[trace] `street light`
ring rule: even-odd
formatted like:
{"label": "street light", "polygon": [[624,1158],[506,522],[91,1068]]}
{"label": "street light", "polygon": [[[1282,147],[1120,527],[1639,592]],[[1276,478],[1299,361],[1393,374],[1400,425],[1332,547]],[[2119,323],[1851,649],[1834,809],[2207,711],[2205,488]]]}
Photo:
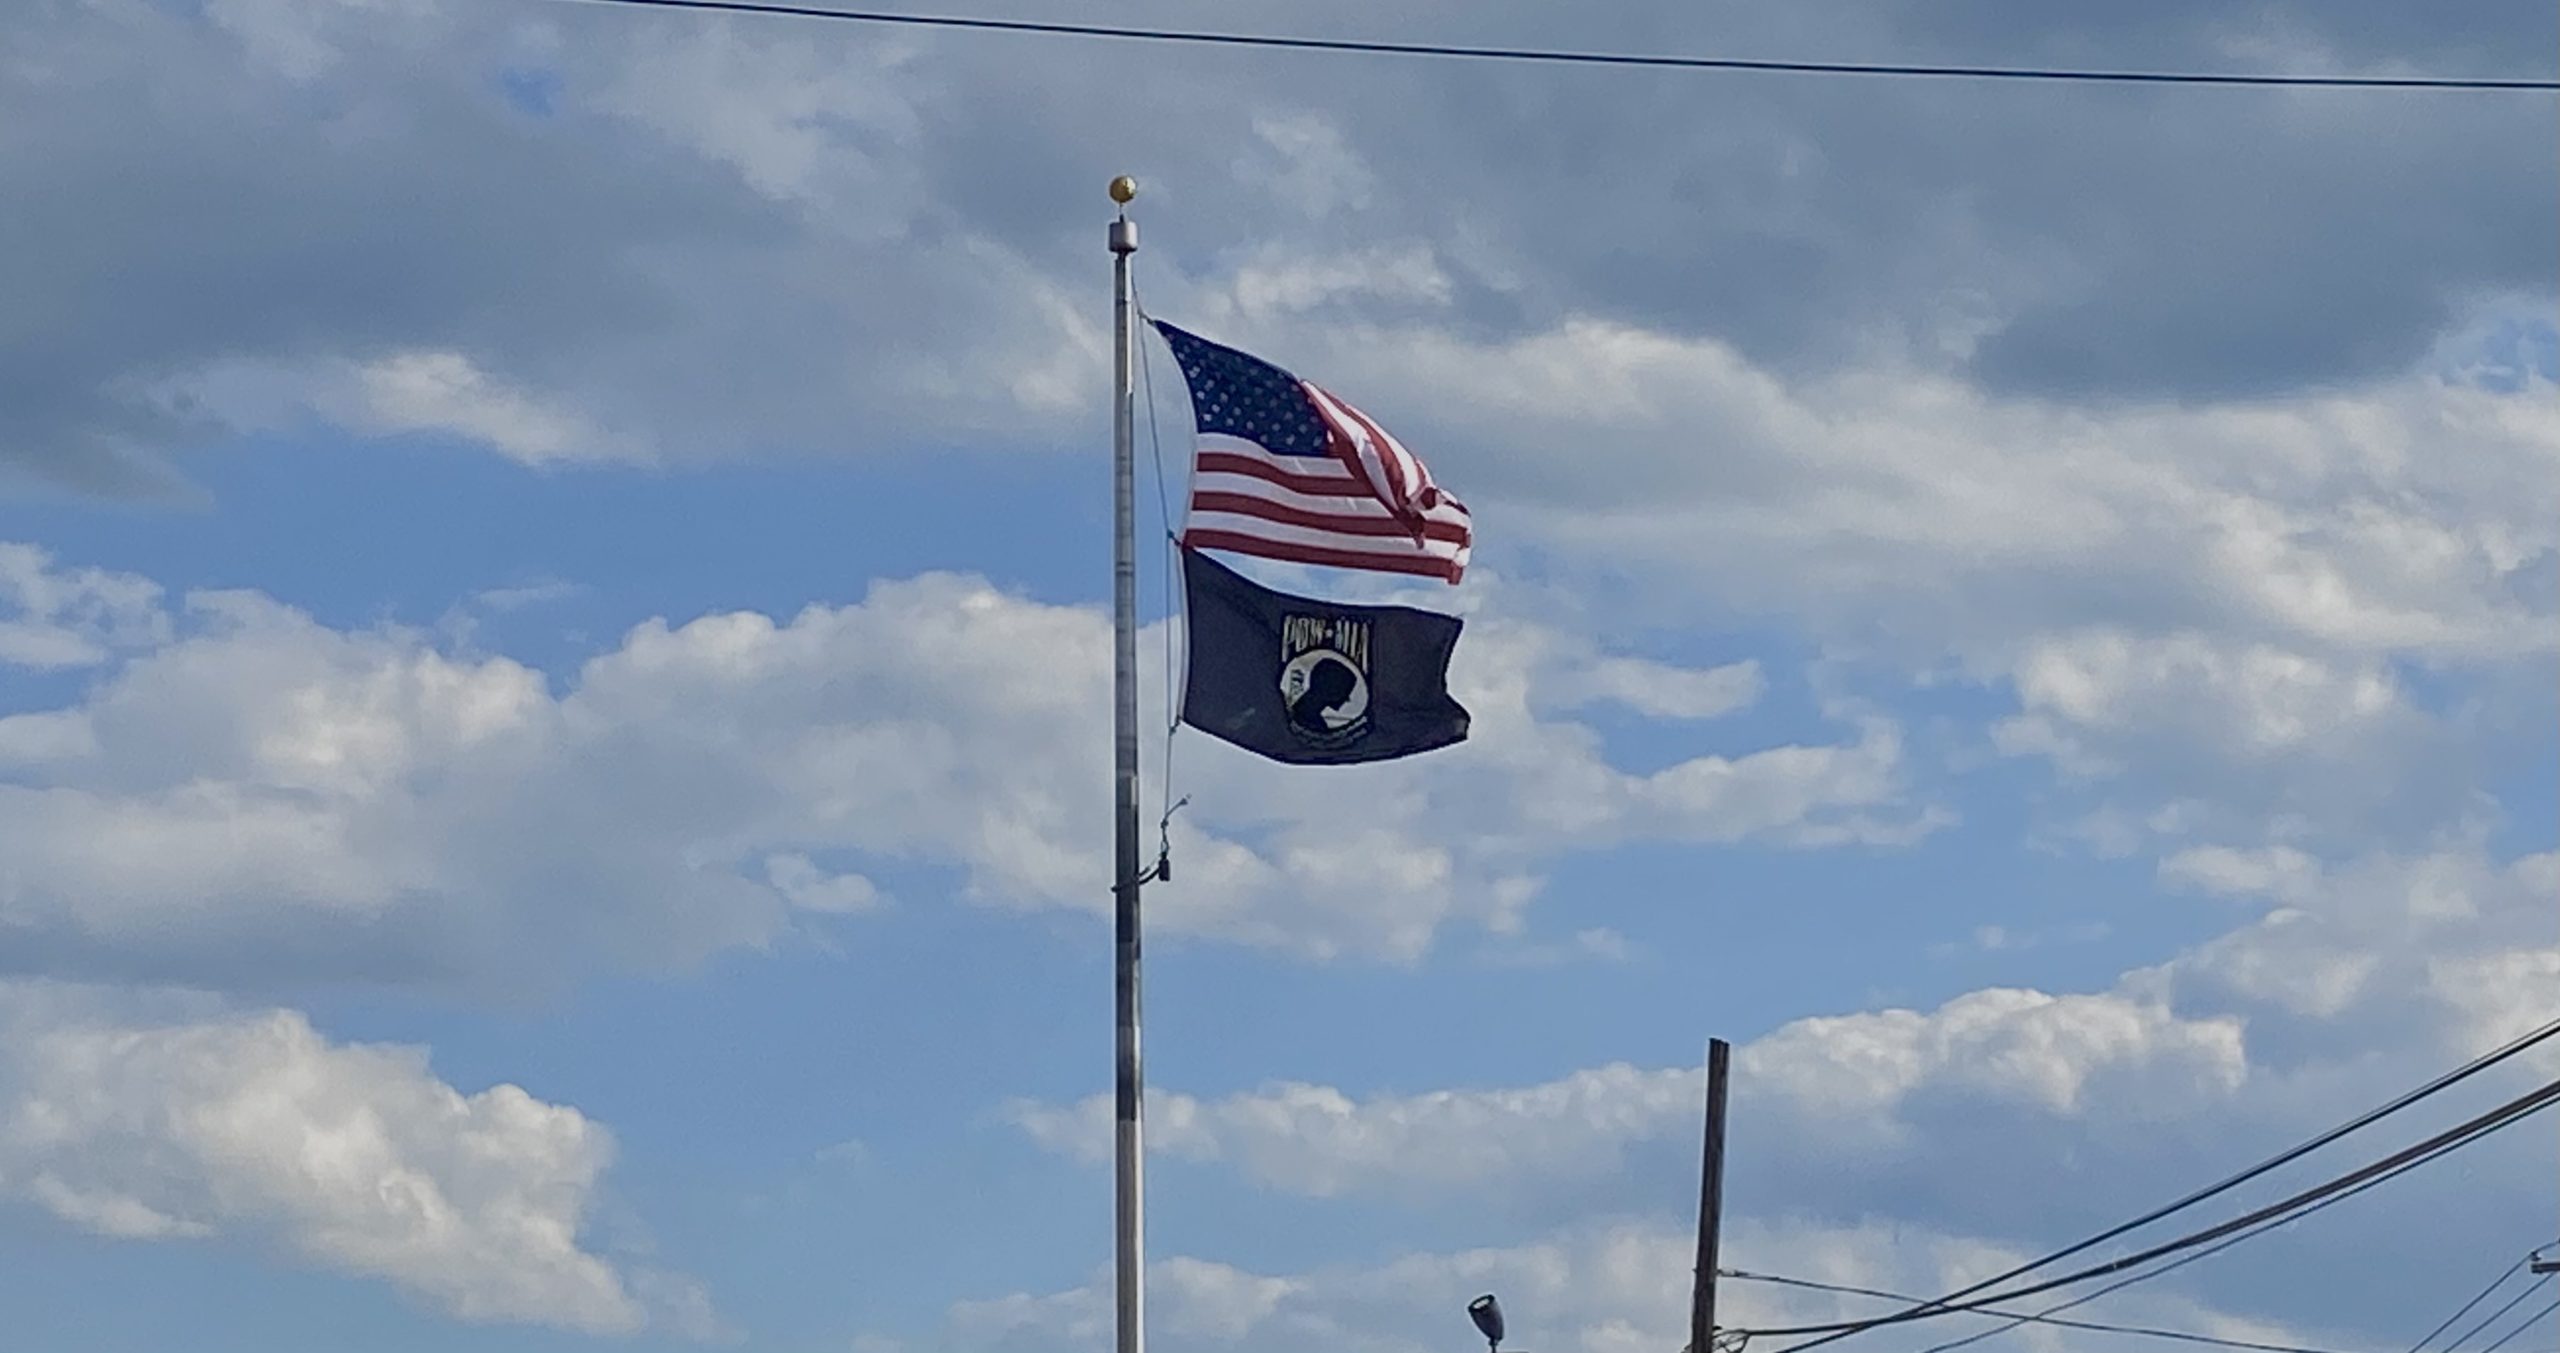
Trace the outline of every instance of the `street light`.
{"label": "street light", "polygon": [[1505,1333],[1505,1323],[1499,1304],[1494,1295],[1488,1293],[1477,1298],[1468,1305],[1467,1312],[1479,1332],[1487,1339],[1490,1353],[1500,1353],[1500,1345]]}

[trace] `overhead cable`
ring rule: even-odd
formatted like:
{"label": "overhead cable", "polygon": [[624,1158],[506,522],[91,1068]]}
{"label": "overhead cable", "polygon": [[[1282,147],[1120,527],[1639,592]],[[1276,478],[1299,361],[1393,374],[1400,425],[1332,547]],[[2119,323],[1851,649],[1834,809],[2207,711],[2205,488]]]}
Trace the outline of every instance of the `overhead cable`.
{"label": "overhead cable", "polygon": [[[2419,1159],[2289,1216],[2279,1218],[2225,1239],[2205,1249],[2189,1252],[2159,1267],[2127,1276],[2107,1285],[2035,1312],[2041,1318],[2082,1306],[2139,1283],[2151,1281],[2211,1257],[2258,1236],[2293,1225],[2332,1206],[2337,1205],[2427,1162]],[[1933,1345],[1919,1353],[1948,1353],[2015,1328],[2021,1322],[2015,1319],[1971,1335]]]}
{"label": "overhead cable", "polygon": [[[2537,1280],[2521,1290],[2504,1305],[2484,1318],[2477,1324],[2445,1347],[2444,1353],[2458,1353],[2463,1346],[2529,1297],[2546,1282],[2546,1278]],[[2526,1325],[2533,1323],[2529,1318]]]}
{"label": "overhead cable", "polygon": [[749,14],[919,28],[987,31],[1196,45],[1574,65],[1851,76],[2125,84],[2471,91],[2560,91],[2560,79],[2397,75],[2329,75],[2232,72],[2160,71],[1758,59],[1269,35],[1072,22],[845,9],[759,0],[578,0],[587,3],[667,10]]}
{"label": "overhead cable", "polygon": [[[2332,1351],[2297,1345],[2230,1339],[2184,1331],[2069,1319],[1983,1307],[1968,1313],[1991,1317],[2010,1317],[2013,1323],[2035,1323],[2090,1331],[2133,1335],[2263,1353],[2328,1353]],[[1903,1293],[1739,1270],[1720,1270],[1721,1277],[1834,1293],[1858,1295],[1905,1302],[1921,1300]]]}
{"label": "overhead cable", "polygon": [[[2560,1019],[2555,1019],[2325,1132],[2174,1201],[2109,1228],[2072,1245],[1991,1276],[1900,1314],[1906,1318],[1962,1299],[2082,1253],[2249,1182],[2479,1074],[2560,1035]],[[1811,1348],[1857,1331],[1847,1328],[1794,1346],[1797,1350]]]}
{"label": "overhead cable", "polygon": [[[2560,1102],[2560,1081],[2554,1081],[2411,1147],[2236,1218],[2130,1255],[2042,1282],[1968,1301],[1919,1306],[1868,1320],[1748,1331],[1754,1335],[1844,1335],[1884,1326],[1974,1309],[1999,1301],[2009,1301],[2137,1267],[2164,1256],[2191,1249],[2260,1224],[2282,1220],[2317,1202],[2456,1150]],[[1788,1346],[1787,1353],[1829,1341],[1825,1338]]]}
{"label": "overhead cable", "polygon": [[2419,1353],[2460,1319],[2519,1273],[2525,1269],[2532,1256],[2528,1255],[2518,1259],[2487,1286],[2457,1309],[2436,1327],[2411,1346],[2407,1353]]}
{"label": "overhead cable", "polygon": [[2492,1343],[2482,1349],[2480,1353],[2493,1353],[2520,1334],[2560,1308],[2560,1298],[2550,1303]]}

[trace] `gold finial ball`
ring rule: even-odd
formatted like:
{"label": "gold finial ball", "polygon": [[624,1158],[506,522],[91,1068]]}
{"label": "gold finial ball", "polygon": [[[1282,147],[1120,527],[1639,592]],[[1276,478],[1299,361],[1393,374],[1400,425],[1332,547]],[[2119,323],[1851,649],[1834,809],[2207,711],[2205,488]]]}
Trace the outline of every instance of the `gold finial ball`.
{"label": "gold finial ball", "polygon": [[1114,202],[1125,205],[1132,201],[1137,193],[1137,181],[1132,177],[1123,175],[1114,178],[1109,185],[1109,195]]}

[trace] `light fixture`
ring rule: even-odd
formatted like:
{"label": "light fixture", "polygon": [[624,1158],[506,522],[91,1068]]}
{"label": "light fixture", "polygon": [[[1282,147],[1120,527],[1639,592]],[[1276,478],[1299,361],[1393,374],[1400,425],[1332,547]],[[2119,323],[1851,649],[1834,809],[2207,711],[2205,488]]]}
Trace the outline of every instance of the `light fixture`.
{"label": "light fixture", "polygon": [[1467,1312],[1477,1329],[1487,1340],[1491,1353],[1498,1353],[1506,1330],[1503,1315],[1496,1297],[1489,1293],[1477,1298],[1468,1305]]}

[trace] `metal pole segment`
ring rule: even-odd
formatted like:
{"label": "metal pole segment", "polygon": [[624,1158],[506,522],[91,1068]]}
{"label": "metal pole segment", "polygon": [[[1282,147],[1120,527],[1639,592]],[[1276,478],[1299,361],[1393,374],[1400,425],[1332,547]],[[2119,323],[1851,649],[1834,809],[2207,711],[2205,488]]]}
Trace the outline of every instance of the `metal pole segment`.
{"label": "metal pole segment", "polygon": [[1691,1328],[1690,1353],[1713,1353],[1719,1257],[1728,1072],[1730,1049],[1725,1041],[1710,1040],[1707,1073],[1707,1094]]}
{"label": "metal pole segment", "polygon": [[[1133,381],[1134,337],[1130,257],[1137,247],[1137,229],[1124,213],[1109,226],[1109,247],[1114,257],[1115,318],[1114,433],[1115,946],[1116,1030],[1115,1256],[1117,1353],[1143,1353],[1143,1081],[1140,1048],[1140,847],[1136,653],[1136,598]],[[1125,178],[1113,181],[1111,196],[1125,207],[1136,186]]]}

